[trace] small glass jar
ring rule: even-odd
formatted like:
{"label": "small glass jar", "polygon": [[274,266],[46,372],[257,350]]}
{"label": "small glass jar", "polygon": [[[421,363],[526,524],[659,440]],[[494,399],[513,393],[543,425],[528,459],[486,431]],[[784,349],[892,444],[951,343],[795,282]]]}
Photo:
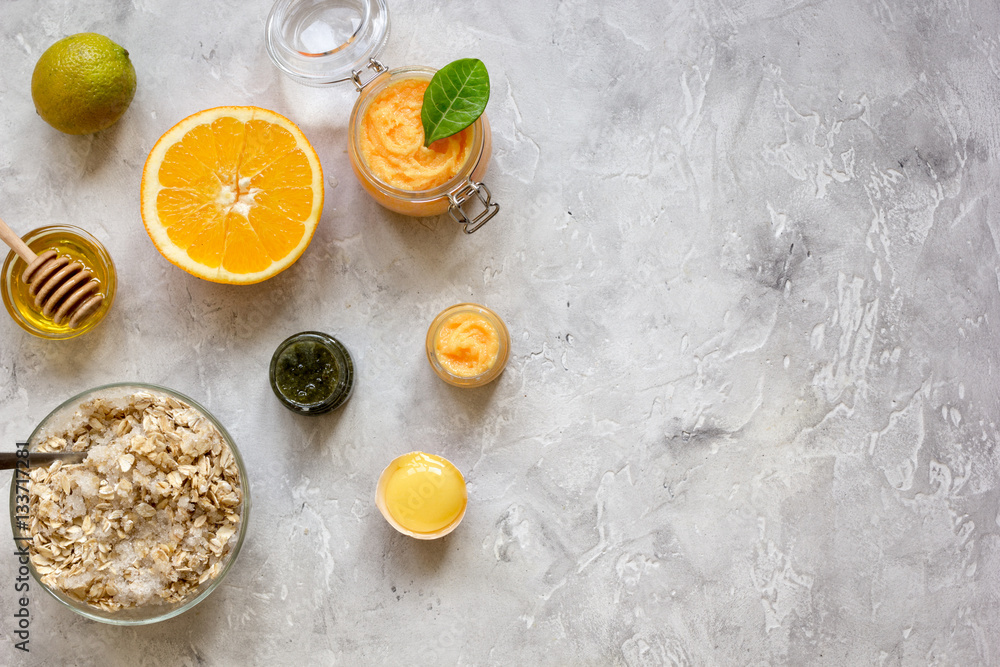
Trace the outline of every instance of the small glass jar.
{"label": "small glass jar", "polygon": [[[402,67],[390,71],[376,58],[388,40],[389,28],[388,9],[384,0],[277,0],[268,17],[265,31],[268,54],[279,69],[296,81],[313,87],[352,81],[360,95],[353,109],[349,123],[349,151],[352,167],[363,188],[381,205],[396,212],[416,217],[435,216],[447,212],[468,234],[477,231],[499,211],[499,204],[493,201],[491,191],[481,180],[485,175],[492,152],[491,130],[485,114],[473,124],[472,150],[465,162],[448,182],[428,190],[412,191],[394,187],[378,178],[366,164],[359,146],[360,128],[369,104],[376,95],[390,85],[407,78],[431,79],[436,70],[424,67]],[[369,70],[373,77],[363,82]]]}
{"label": "small glass jar", "polygon": [[[511,344],[509,331],[501,318],[492,310],[482,305],[471,303],[462,303],[450,307],[441,312],[432,322],[428,330],[425,342],[425,347],[428,360],[436,375],[447,383],[457,387],[470,388],[482,386],[496,379],[503,372],[509,357]],[[452,319],[465,315],[475,319],[482,318],[497,336],[498,350],[486,369],[472,375],[457,373],[449,369],[447,362],[443,363],[438,347],[438,340],[443,327]]]}
{"label": "small glass jar", "polygon": [[325,413],[340,407],[350,398],[354,384],[354,364],[349,352],[337,339],[322,332],[308,331],[291,336],[281,343],[273,354],[269,370],[269,378],[272,389],[282,405],[294,412],[305,415],[316,415]]}
{"label": "small glass jar", "polygon": [[29,293],[29,286],[20,279],[27,263],[12,251],[8,253],[0,274],[0,290],[4,304],[8,312],[17,324],[33,335],[52,340],[73,338],[91,330],[101,322],[112,306],[116,291],[116,271],[113,261],[104,246],[94,237],[83,229],[67,225],[51,225],[36,229],[24,236],[23,240],[34,253],[39,254],[50,249],[78,261],[89,269],[100,285],[100,292],[104,297],[102,304],[76,328],[69,327],[67,323],[57,324],[50,318],[45,316],[34,303],[34,298]]}

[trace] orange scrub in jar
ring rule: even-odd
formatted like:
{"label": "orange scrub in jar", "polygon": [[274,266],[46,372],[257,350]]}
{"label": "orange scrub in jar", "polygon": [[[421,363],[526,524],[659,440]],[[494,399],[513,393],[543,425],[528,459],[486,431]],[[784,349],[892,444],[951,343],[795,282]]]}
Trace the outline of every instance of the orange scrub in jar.
{"label": "orange scrub in jar", "polygon": [[454,314],[442,323],[435,338],[434,352],[438,361],[447,371],[456,376],[466,378],[482,375],[495,364],[500,346],[500,337],[495,327],[484,317],[477,313],[466,311]]}
{"label": "orange scrub in jar", "polygon": [[461,303],[450,307],[438,314],[429,327],[426,339],[426,353],[431,366],[439,378],[454,386],[470,388],[482,386],[496,379],[503,371],[509,358],[511,343],[509,331],[501,318],[493,311],[482,305],[470,303]]}
{"label": "orange scrub in jar", "polygon": [[361,157],[375,176],[392,187],[414,192],[428,190],[444,184],[453,178],[467,161],[472,150],[472,126],[454,135],[438,140],[425,148],[421,112],[424,93],[430,81],[420,78],[410,78],[393,83],[379,93],[369,104],[362,119],[359,138]]}

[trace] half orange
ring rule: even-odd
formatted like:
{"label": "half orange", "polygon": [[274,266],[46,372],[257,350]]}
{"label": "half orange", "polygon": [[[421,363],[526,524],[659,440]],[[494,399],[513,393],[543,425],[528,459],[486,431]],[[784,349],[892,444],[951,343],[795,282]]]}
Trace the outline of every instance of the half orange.
{"label": "half orange", "polygon": [[154,245],[166,259],[191,274],[210,281],[233,284],[251,284],[270,278],[293,264],[309,244],[321,214],[324,195],[322,168],[314,150],[298,127],[282,115],[258,107],[218,107],[199,112],[179,122],[158,140],[145,163],[141,187],[142,220]]}

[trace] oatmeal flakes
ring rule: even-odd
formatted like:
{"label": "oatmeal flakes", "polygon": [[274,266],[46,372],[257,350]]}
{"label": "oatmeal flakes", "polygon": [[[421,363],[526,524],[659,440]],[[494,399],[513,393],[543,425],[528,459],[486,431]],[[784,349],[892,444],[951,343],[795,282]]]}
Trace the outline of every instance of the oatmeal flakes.
{"label": "oatmeal flakes", "polygon": [[219,573],[237,538],[242,498],[238,467],[220,432],[195,409],[174,398],[141,391],[122,400],[96,398],[80,406],[66,431],[51,435],[38,445],[37,451],[89,451],[84,463],[63,466],[61,462],[32,470],[30,489],[30,557],[44,584],[106,611],[162,602],[178,604]]}

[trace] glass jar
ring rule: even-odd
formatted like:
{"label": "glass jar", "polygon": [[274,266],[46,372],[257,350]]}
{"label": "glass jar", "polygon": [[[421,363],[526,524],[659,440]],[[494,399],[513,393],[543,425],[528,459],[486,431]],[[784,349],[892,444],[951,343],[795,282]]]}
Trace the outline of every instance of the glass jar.
{"label": "glass jar", "polygon": [[349,151],[352,167],[363,188],[381,205],[396,212],[416,217],[435,216],[447,212],[468,234],[476,231],[499,212],[499,204],[493,201],[491,191],[481,180],[485,175],[492,152],[491,130],[485,114],[473,124],[472,150],[456,174],[444,184],[427,190],[412,191],[394,187],[378,178],[366,164],[359,146],[359,132],[365,113],[372,99],[389,85],[408,78],[431,79],[436,70],[424,67],[402,67],[390,71],[376,58],[388,40],[389,28],[388,9],[384,0],[277,0],[268,17],[266,27],[266,43],[268,54],[279,69],[296,81],[313,87],[352,81],[360,94],[349,120]]}
{"label": "glass jar", "polygon": [[[509,357],[511,344],[509,331],[501,318],[492,310],[482,305],[471,303],[461,303],[450,307],[438,314],[429,327],[425,342],[425,347],[428,360],[436,375],[447,383],[457,387],[470,388],[482,386],[496,379],[503,372]],[[469,374],[455,372],[448,360],[443,358],[438,343],[442,329],[448,325],[449,321],[463,316],[472,321],[481,320],[490,328],[497,338],[497,352],[486,368],[480,371]]]}
{"label": "glass jar", "polygon": [[[417,217],[440,215],[453,210],[461,214],[451,213],[457,221],[465,225],[469,234],[487,221],[499,206],[492,204],[494,210],[484,219],[477,222],[474,228],[469,228],[471,220],[463,219],[459,197],[469,198],[475,194],[486,212],[491,206],[489,190],[480,182],[485,174],[492,151],[491,129],[487,118],[481,115],[472,125],[471,151],[454,176],[441,185],[430,189],[411,191],[392,186],[375,175],[363,156],[360,145],[361,125],[371,101],[386,88],[401,81],[412,79],[431,80],[436,70],[430,68],[413,66],[398,68],[381,74],[362,88],[359,99],[353,108],[349,124],[350,145],[349,150],[351,164],[355,174],[366,191],[381,205],[396,212]],[[463,193],[466,188],[472,189]]]}
{"label": "glass jar", "polygon": [[336,338],[322,332],[306,331],[292,336],[283,341],[273,354],[269,370],[270,385],[277,398],[288,409],[303,415],[316,415],[325,413],[340,407],[350,398],[354,384],[354,364],[349,352]]}
{"label": "glass jar", "polygon": [[36,229],[24,236],[23,240],[34,253],[39,254],[50,249],[78,261],[88,268],[99,283],[104,299],[97,311],[88,317],[76,328],[69,327],[67,323],[57,324],[50,318],[45,316],[34,303],[34,298],[29,293],[29,286],[20,278],[26,267],[25,262],[11,250],[8,254],[0,272],[0,290],[7,311],[17,324],[33,335],[50,340],[69,339],[90,331],[102,321],[112,306],[116,291],[116,271],[113,261],[104,246],[94,237],[83,229],[67,225],[51,225]]}

